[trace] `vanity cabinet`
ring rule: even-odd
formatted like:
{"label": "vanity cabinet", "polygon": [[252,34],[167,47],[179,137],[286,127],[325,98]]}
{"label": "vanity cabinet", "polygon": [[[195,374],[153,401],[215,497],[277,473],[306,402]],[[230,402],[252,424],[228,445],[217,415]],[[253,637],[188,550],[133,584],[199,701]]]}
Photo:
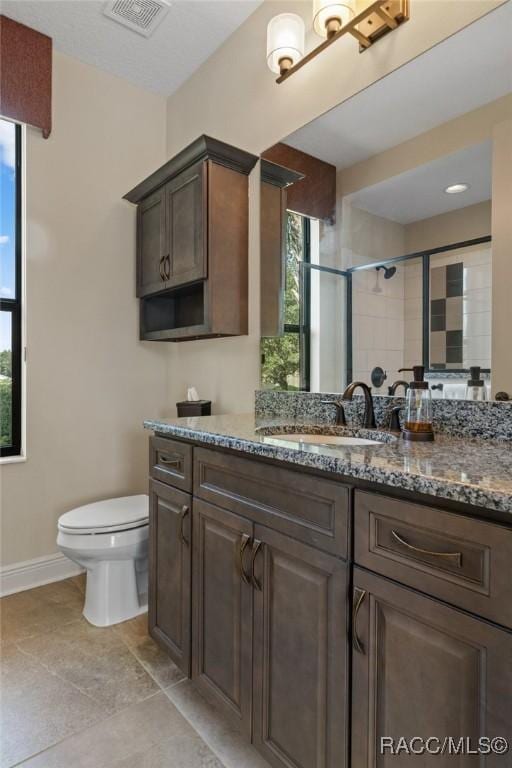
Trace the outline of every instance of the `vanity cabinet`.
{"label": "vanity cabinet", "polygon": [[510,570],[512,554],[512,529],[505,526],[455,514],[438,508],[396,499],[385,495],[356,491],[354,515],[354,559],[357,564],[454,605],[512,629],[512,580]]}
{"label": "vanity cabinet", "polygon": [[[381,738],[467,738],[474,749],[478,737],[508,736],[512,708],[511,527],[396,496],[361,489],[316,473],[223,450],[157,436],[150,440],[150,632],[202,691],[237,722],[272,768],[382,768],[411,765],[411,754],[381,752]],[[474,766],[478,756],[438,756],[439,765]],[[487,755],[481,765],[501,768],[500,756]]]}
{"label": "vanity cabinet", "polygon": [[253,742],[266,760],[276,768],[344,768],[347,763],[348,728],[347,711],[348,684],[347,623],[347,591],[348,569],[344,561],[256,524],[253,543],[254,617],[254,691]]}
{"label": "vanity cabinet", "polygon": [[256,156],[206,136],[202,136],[129,192],[124,198],[137,205],[137,282],[136,293],[140,300],[140,337],[147,340],[172,341],[247,333],[248,279],[248,174],[257,161]]}
{"label": "vanity cabinet", "polygon": [[[456,764],[464,768],[482,763],[474,756],[421,758],[410,754],[392,755],[388,749],[382,753],[381,738],[390,737],[397,745],[399,739],[453,737],[456,743],[461,736],[470,739],[472,748],[476,748],[480,736],[496,737],[509,734],[512,703],[512,636],[509,632],[374,574],[355,568],[353,582],[352,741],[352,767],[357,768],[408,766],[417,761],[422,765],[435,761],[442,765]],[[484,759],[487,767],[504,765],[502,756],[490,755]]]}
{"label": "vanity cabinet", "polygon": [[347,568],[345,562],[211,504],[195,499],[193,538],[193,653],[192,678],[209,699],[237,718],[242,728],[271,765],[281,768],[309,766],[313,768],[342,768],[346,763],[347,742],[345,710],[348,686],[346,643],[346,598]]}
{"label": "vanity cabinet", "polygon": [[252,649],[253,589],[245,570],[244,560],[249,561],[253,524],[245,518],[196,499],[194,504],[193,547],[193,658],[192,677],[203,692],[237,718],[248,735],[251,731],[252,693]]}
{"label": "vanity cabinet", "polygon": [[149,538],[149,592],[148,609],[149,633],[167,652],[180,669],[190,677],[191,571],[191,518],[192,500],[190,495],[152,479],[150,483]]}

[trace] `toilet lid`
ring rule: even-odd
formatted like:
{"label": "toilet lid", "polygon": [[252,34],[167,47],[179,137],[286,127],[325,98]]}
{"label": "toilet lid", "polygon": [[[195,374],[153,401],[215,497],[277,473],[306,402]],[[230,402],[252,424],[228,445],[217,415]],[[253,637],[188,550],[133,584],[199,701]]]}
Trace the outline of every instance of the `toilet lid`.
{"label": "toilet lid", "polygon": [[148,495],[142,494],[99,501],[70,510],[60,517],[58,523],[58,529],[70,533],[80,534],[91,533],[104,533],[127,530],[148,524],[149,508]]}

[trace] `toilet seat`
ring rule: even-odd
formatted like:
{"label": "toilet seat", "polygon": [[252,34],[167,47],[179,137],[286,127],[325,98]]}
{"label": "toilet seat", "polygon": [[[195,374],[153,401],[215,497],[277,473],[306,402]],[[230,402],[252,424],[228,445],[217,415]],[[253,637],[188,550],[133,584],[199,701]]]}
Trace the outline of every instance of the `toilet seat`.
{"label": "toilet seat", "polygon": [[60,517],[58,523],[58,530],[68,535],[96,535],[117,533],[147,526],[149,515],[149,504],[147,495],[136,495],[99,501],[70,510]]}

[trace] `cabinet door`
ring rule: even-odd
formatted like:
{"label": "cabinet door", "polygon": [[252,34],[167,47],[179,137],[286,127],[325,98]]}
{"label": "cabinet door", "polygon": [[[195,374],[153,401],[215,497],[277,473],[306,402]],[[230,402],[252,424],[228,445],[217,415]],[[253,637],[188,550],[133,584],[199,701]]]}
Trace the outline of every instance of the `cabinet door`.
{"label": "cabinet door", "polygon": [[510,715],[512,708],[512,634],[383,578],[356,568],[354,572],[354,594],[352,702],[352,765],[361,768],[398,768],[411,765],[468,768],[476,765],[499,768],[507,763],[507,757],[495,755],[480,758],[472,755],[416,756],[403,752],[393,756],[389,742],[381,740],[418,737],[438,739],[468,737],[474,749],[479,736],[510,736]]}
{"label": "cabinet door", "polygon": [[254,628],[254,650],[255,656],[253,742],[269,764],[278,768],[342,768],[346,765],[348,676],[347,663],[347,566],[345,562],[260,526],[256,526],[254,550],[255,615]]}
{"label": "cabinet door", "polygon": [[246,575],[253,527],[250,522],[239,516],[198,500],[194,500],[194,600],[193,635],[194,639],[193,678],[207,696],[212,698],[239,721],[246,733],[250,734],[252,690],[252,620],[253,590]]}
{"label": "cabinet door", "polygon": [[166,227],[165,194],[165,189],[161,188],[142,201],[138,206],[137,221],[137,296],[143,296],[163,290],[165,286]]}
{"label": "cabinet door", "polygon": [[149,531],[150,535],[149,576],[149,630],[151,635],[167,652],[184,673],[190,676],[191,610],[191,496],[155,481],[150,481],[150,506]]}
{"label": "cabinet door", "polygon": [[167,229],[167,237],[169,258],[165,261],[166,275],[166,287],[173,287],[203,279],[207,276],[206,212],[207,196],[207,162],[201,162],[186,170],[166,185]]}
{"label": "cabinet door", "polygon": [[261,321],[260,332],[262,337],[279,336],[284,335],[284,289],[286,254],[286,190],[262,180],[260,191],[260,306],[260,313]]}

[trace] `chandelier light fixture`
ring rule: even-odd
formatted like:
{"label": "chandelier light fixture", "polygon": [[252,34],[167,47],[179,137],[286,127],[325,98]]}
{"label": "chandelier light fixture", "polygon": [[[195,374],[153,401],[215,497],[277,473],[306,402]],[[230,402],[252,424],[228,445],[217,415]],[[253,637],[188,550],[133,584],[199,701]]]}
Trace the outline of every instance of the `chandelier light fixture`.
{"label": "chandelier light fixture", "polygon": [[386,34],[394,30],[409,19],[409,0],[376,0],[356,15],[355,0],[344,0],[340,3],[329,0],[313,0],[312,25],[315,32],[325,40],[305,55],[305,25],[301,16],[293,13],[283,13],[270,20],[267,29],[267,63],[272,72],[278,74],[277,83],[282,82],[345,34],[349,34],[358,41],[360,53],[365,51]]}

